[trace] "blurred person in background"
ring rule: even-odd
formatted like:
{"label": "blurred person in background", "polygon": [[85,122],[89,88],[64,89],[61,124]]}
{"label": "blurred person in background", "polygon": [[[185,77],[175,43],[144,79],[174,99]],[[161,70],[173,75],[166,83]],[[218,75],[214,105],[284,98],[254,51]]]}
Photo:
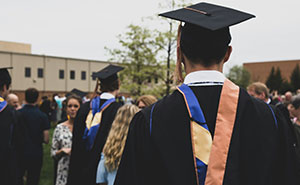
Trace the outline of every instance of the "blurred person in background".
{"label": "blurred person in background", "polygon": [[293,95],[291,91],[287,91],[284,95],[284,101],[281,102],[285,105],[284,106],[288,107],[287,106],[291,103]]}
{"label": "blurred person in background", "polygon": [[116,101],[116,97],[119,91],[120,83],[117,73],[123,69],[123,67],[112,65],[108,65],[108,66],[97,72],[91,75],[97,79],[94,95],[90,102],[83,104],[80,109],[74,123],[73,135],[72,150],[70,161],[68,180],[67,185],[91,185],[96,184],[95,178],[96,180],[97,166],[101,157],[101,153],[104,146],[113,121],[118,110],[122,105]]}
{"label": "blurred person in background", "polygon": [[24,122],[25,142],[23,157],[19,175],[19,184],[23,184],[23,176],[26,174],[27,179],[26,182],[27,185],[38,185],[43,161],[43,143],[48,144],[49,140],[49,134],[50,124],[47,115],[38,109],[37,102],[39,94],[38,90],[34,88],[28,88],[25,92],[25,99],[26,103],[23,108],[19,110],[22,116]]}
{"label": "blurred person in background", "polygon": [[51,102],[48,98],[47,96],[43,96],[39,107],[42,112],[44,112],[47,116],[50,123],[51,121],[51,117],[52,113]]}
{"label": "blurred person in background", "polygon": [[67,120],[57,125],[54,131],[52,140],[51,155],[54,159],[54,160],[58,162],[57,166],[57,170],[55,184],[58,185],[64,185],[68,182],[67,181],[71,151],[72,143],[72,134],[74,122],[76,116],[81,104],[81,99],[79,96],[72,94],[67,97],[66,102],[66,108]]}
{"label": "blurred person in background", "polygon": [[146,107],[151,105],[157,101],[157,98],[155,96],[151,95],[142,95],[144,96],[140,96],[137,100],[136,105],[141,109],[145,108]]}
{"label": "blurred person in background", "polygon": [[107,140],[103,149],[103,153],[101,155],[101,159],[98,165],[97,172],[96,183],[104,184],[113,185],[114,181],[117,171],[122,155],[130,123],[133,117],[140,109],[136,105],[130,104],[126,104],[119,109],[116,115],[114,122],[112,123],[112,127],[109,133]]}
{"label": "blurred person in background", "polygon": [[[8,71],[9,68],[0,68],[0,185],[13,185],[17,184],[17,172],[19,159],[18,156],[22,151],[19,151],[19,139],[23,141],[18,132],[24,129],[19,129],[20,123],[20,117],[18,113],[14,107],[10,106],[6,100],[10,90],[11,81],[11,77]],[[20,147],[22,147],[22,143]]]}
{"label": "blurred person in background", "polygon": [[268,104],[275,105],[279,102],[277,102],[273,101],[269,96],[269,90],[266,85],[260,82],[255,82],[251,84],[247,87],[247,90],[248,94],[263,101]]}
{"label": "blurred person in background", "polygon": [[297,95],[292,98],[291,104],[288,105],[288,108],[290,113],[292,117],[292,121],[295,133],[295,134],[297,141],[297,145],[296,149],[298,160],[298,164],[300,164],[300,95]]}
{"label": "blurred person in background", "polygon": [[10,93],[9,95],[8,93],[7,99],[7,103],[11,106],[15,108],[17,110],[21,108],[19,101],[19,99],[17,95],[12,93]]}

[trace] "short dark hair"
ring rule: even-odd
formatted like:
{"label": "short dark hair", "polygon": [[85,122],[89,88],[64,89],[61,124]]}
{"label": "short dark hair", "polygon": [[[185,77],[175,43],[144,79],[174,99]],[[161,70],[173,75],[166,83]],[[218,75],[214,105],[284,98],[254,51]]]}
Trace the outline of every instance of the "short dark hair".
{"label": "short dark hair", "polygon": [[207,67],[216,64],[220,63],[224,57],[228,49],[231,38],[230,32],[228,27],[219,30],[213,31],[191,24],[185,24],[182,28],[180,40],[180,46],[183,53],[191,62],[196,64],[199,63]]}
{"label": "short dark hair", "polygon": [[102,82],[100,82],[100,91],[103,92],[111,92],[119,89],[119,80],[117,79],[108,83]]}
{"label": "short dark hair", "polygon": [[76,99],[79,103],[81,106],[82,102],[82,98],[75,94],[70,94],[72,95],[67,96],[66,101],[66,106],[71,99]]}
{"label": "short dark hair", "polygon": [[4,91],[3,90],[5,84],[8,90],[11,84],[11,77],[7,69],[1,69],[0,72],[0,91]]}
{"label": "short dark hair", "polygon": [[39,93],[37,89],[33,88],[28,88],[25,92],[25,98],[26,102],[31,103],[35,103],[37,100],[39,96]]}

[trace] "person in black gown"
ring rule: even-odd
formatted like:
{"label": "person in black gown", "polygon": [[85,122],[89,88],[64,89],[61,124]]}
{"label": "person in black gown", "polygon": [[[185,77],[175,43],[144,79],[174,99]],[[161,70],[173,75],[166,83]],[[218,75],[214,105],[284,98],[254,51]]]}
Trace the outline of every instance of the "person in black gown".
{"label": "person in black gown", "polygon": [[119,89],[119,81],[117,73],[123,69],[122,67],[110,65],[96,73],[93,73],[92,77],[97,77],[100,82],[100,85],[97,80],[96,92],[99,84],[100,88],[100,95],[95,96],[92,100],[82,105],[75,119],[73,131],[73,137],[72,150],[70,160],[69,174],[67,184],[70,185],[83,185],[81,184],[89,185],[96,184],[96,178],[97,166],[101,158],[101,153],[117,111],[121,106],[121,104],[114,101]]}
{"label": "person in black gown", "polygon": [[[188,7],[161,14],[161,16],[185,22],[184,26],[179,27],[177,54],[177,69],[180,80],[181,64],[183,64],[186,75],[182,85],[170,95],[136,114],[131,123],[125,147],[115,181],[115,185],[205,185],[294,185],[299,184],[296,173],[295,142],[287,123],[280,111],[270,107],[265,103],[250,96],[247,91],[233,84],[222,73],[223,64],[229,59],[232,49],[229,45],[231,38],[228,27],[254,17],[253,15],[227,8],[207,3],[199,3]],[[194,136],[207,139],[202,144],[196,145],[199,140]],[[223,97],[235,97],[234,101],[223,101]],[[212,144],[204,150],[199,151],[197,147],[209,146],[206,144]],[[201,134],[195,134],[195,128],[201,128]],[[206,154],[201,161],[196,155],[202,156],[201,152]],[[230,134],[221,136],[229,130],[232,130]],[[229,144],[223,147],[223,140]],[[190,89],[186,94],[182,89]],[[235,119],[224,122],[230,117]],[[230,107],[235,103],[235,109]],[[234,125],[229,129],[229,123]],[[195,107],[188,107],[195,103]],[[193,111],[197,112],[194,117]],[[220,163],[218,157],[222,158]]]}
{"label": "person in black gown", "polygon": [[22,132],[21,125],[20,116],[17,111],[6,102],[5,99],[9,93],[11,82],[11,78],[9,73],[7,69],[10,68],[0,68],[0,177],[1,185],[13,185],[17,184],[17,171],[21,158],[20,154],[22,153]]}

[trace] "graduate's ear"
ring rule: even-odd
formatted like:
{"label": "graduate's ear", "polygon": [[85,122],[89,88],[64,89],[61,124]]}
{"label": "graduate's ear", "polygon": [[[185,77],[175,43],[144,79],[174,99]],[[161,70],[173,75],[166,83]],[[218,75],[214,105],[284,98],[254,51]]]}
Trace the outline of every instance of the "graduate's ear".
{"label": "graduate's ear", "polygon": [[228,46],[228,48],[225,54],[224,59],[224,63],[228,61],[230,57],[232,50],[232,46]]}

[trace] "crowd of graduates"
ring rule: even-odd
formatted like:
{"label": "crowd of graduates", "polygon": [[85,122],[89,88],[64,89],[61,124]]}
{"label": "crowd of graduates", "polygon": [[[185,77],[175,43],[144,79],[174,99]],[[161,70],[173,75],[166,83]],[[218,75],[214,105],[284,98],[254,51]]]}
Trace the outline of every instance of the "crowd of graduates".
{"label": "crowd of graduates", "polygon": [[[200,3],[159,15],[184,22],[178,29],[176,76],[181,85],[170,95],[158,100],[154,96],[148,95],[139,97],[134,105],[132,102],[124,102],[118,97],[120,85],[118,74],[124,67],[109,65],[91,76],[97,79],[94,95],[87,99],[85,93],[75,89],[64,97],[53,95],[51,100],[44,96],[38,104],[39,91],[29,87],[25,92],[25,102],[23,106],[15,105],[9,96],[11,78],[7,68],[0,69],[0,174],[1,184],[8,185],[25,184],[38,185],[42,162],[42,143],[48,143],[50,122],[58,122],[52,137],[51,155],[54,159],[56,176],[54,181],[56,185],[114,185],[227,185],[299,185],[300,163],[299,151],[300,135],[300,95],[293,95],[290,91],[281,96],[275,92],[270,94],[268,89],[263,83],[255,82],[244,89],[239,87],[225,77],[222,71],[224,63],[228,61],[232,51],[229,27],[256,16],[229,8],[207,3]],[[183,79],[182,65],[186,74]]]}

